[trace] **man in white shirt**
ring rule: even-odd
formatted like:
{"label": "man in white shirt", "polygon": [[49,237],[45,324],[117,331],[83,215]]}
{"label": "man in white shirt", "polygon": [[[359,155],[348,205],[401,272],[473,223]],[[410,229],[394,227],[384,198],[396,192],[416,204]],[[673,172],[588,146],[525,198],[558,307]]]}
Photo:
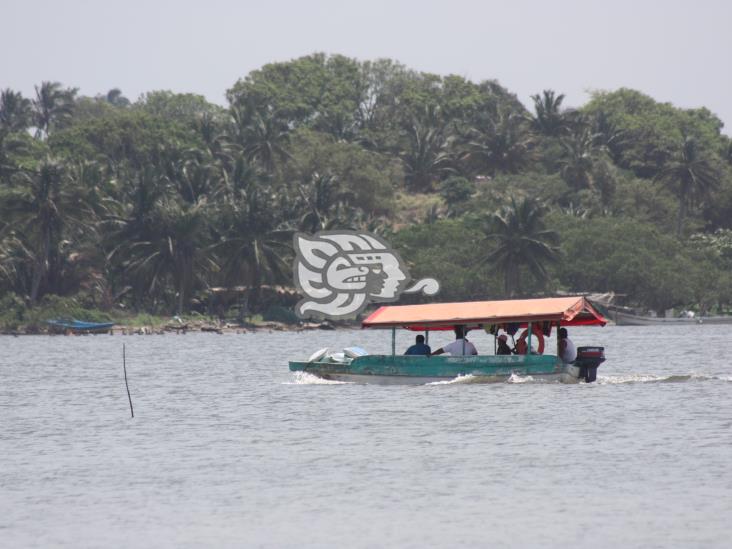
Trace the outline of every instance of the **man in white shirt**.
{"label": "man in white shirt", "polygon": [[448,353],[453,356],[476,355],[478,354],[474,345],[464,337],[464,326],[456,326],[454,330],[456,339],[452,342],[433,352],[432,352],[430,356],[439,355],[444,353]]}
{"label": "man in white shirt", "polygon": [[566,328],[560,328],[558,332],[559,340],[559,355],[564,363],[571,363],[575,361],[577,357],[577,351],[573,342],[568,338],[568,334]]}

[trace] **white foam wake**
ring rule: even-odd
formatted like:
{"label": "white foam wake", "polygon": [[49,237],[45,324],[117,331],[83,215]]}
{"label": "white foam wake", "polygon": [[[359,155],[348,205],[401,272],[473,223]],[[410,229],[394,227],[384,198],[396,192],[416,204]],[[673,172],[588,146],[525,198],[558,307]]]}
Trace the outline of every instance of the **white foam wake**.
{"label": "white foam wake", "polygon": [[513,383],[517,384],[524,383],[530,383],[536,380],[530,375],[522,376],[513,372],[510,377],[505,381],[508,383]]}
{"label": "white foam wake", "polygon": [[351,383],[342,381],[324,379],[310,373],[297,371],[299,372],[294,372],[293,381],[284,382],[285,385],[331,385],[346,384]]}
{"label": "white foam wake", "polygon": [[427,383],[426,385],[432,386],[441,385],[464,384],[474,383],[474,382],[478,381],[475,375],[469,374],[467,375],[460,375],[455,378],[449,380],[445,380]]}

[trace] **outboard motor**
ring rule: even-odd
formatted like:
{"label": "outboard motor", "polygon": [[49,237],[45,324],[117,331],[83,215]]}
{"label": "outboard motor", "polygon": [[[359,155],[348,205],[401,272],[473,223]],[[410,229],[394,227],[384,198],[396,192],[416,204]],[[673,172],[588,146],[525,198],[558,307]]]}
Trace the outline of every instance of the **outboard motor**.
{"label": "outboard motor", "polygon": [[604,347],[593,347],[585,346],[577,348],[577,356],[574,365],[579,367],[579,379],[584,378],[587,383],[594,382],[597,376],[597,369],[601,363],[605,361],[604,351]]}

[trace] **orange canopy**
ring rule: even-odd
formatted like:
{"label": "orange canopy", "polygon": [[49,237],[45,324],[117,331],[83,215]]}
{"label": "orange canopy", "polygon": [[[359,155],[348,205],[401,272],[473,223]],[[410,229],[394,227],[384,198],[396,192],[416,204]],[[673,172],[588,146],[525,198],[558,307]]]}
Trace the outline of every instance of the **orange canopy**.
{"label": "orange canopy", "polygon": [[535,299],[446,303],[397,306],[382,306],[363,321],[362,326],[368,328],[402,327],[413,330],[446,330],[458,325],[474,328],[482,324],[526,323],[530,322],[549,321],[555,324],[559,322],[563,325],[605,325],[607,321],[584,297],[560,297]]}

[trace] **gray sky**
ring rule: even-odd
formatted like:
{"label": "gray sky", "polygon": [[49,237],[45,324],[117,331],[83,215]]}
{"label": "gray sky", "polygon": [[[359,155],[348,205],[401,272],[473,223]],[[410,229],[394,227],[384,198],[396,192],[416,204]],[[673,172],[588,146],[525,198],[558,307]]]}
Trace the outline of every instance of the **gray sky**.
{"label": "gray sky", "polygon": [[682,107],[708,107],[726,123],[725,133],[732,133],[732,29],[732,2],[725,0],[554,0],[481,0],[372,0],[358,3],[345,0],[167,1],[0,0],[0,88],[10,87],[31,97],[34,85],[49,79],[80,88],[81,94],[94,95],[118,86],[133,101],[143,92],[161,89],[204,94],[211,101],[224,104],[224,92],[239,78],[266,63],[322,51],[364,59],[391,57],[415,69],[443,74],[454,73],[476,80],[496,79],[528,104],[530,95],[548,87],[567,94],[567,106],[579,106],[587,100],[587,90],[630,87]]}

